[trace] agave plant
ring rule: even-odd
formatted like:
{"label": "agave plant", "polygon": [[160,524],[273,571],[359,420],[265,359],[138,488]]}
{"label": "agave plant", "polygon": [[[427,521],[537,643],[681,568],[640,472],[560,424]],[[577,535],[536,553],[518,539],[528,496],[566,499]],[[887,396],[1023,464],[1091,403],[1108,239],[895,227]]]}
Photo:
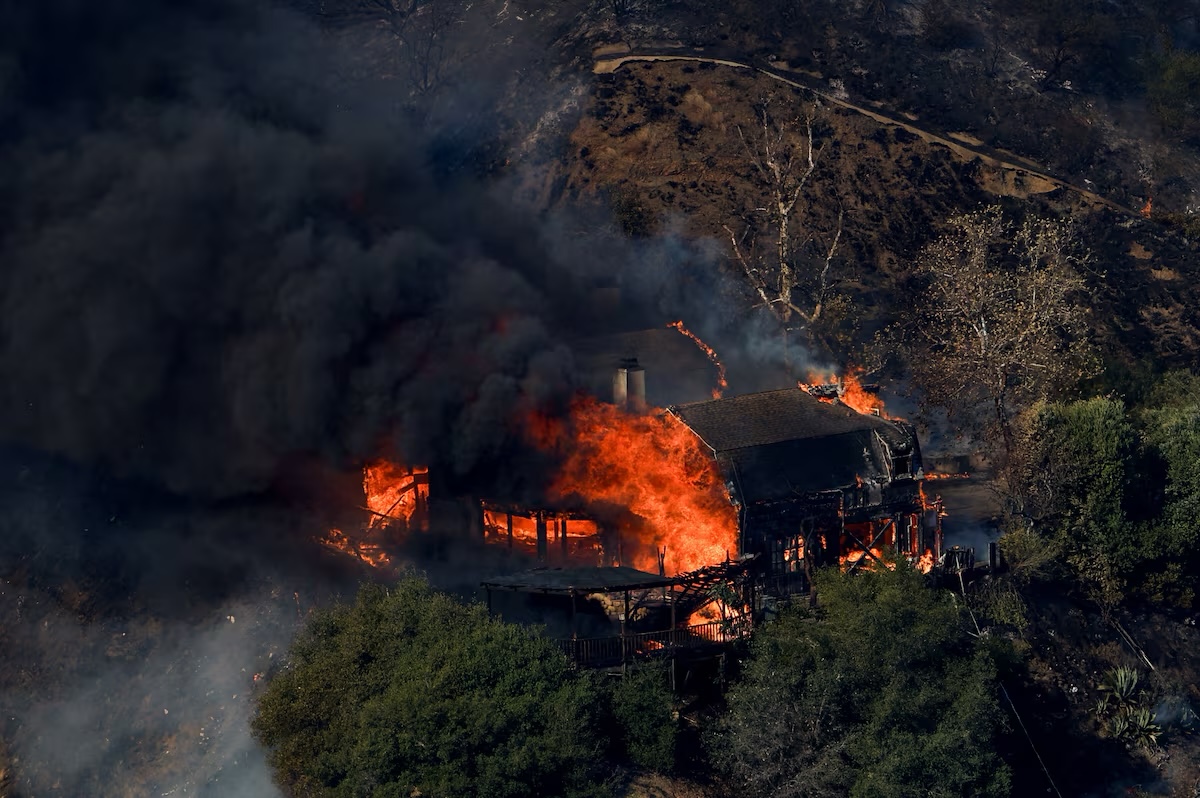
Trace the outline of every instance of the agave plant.
{"label": "agave plant", "polygon": [[1142,707],[1127,713],[1128,721],[1128,730],[1125,736],[1132,742],[1143,747],[1152,748],[1157,746],[1158,737],[1161,732],[1161,728],[1155,720],[1153,713],[1149,709]]}
{"label": "agave plant", "polygon": [[1122,666],[1106,672],[1099,686],[1102,695],[1097,708],[1099,714],[1107,714],[1110,710],[1119,713],[1131,711],[1136,708],[1139,695],[1138,685],[1139,677],[1138,672],[1133,668]]}
{"label": "agave plant", "polygon": [[1129,734],[1130,725],[1128,715],[1122,713],[1114,716],[1106,721],[1106,731],[1108,736],[1117,739],[1123,739]]}

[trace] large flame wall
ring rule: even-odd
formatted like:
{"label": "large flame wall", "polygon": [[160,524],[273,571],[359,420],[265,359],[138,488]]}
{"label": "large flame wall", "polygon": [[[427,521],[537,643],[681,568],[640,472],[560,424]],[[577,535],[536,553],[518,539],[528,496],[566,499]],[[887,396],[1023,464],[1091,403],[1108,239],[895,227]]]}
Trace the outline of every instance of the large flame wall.
{"label": "large flame wall", "polygon": [[728,498],[720,472],[699,439],[680,420],[662,411],[638,416],[590,398],[581,398],[572,406],[568,419],[534,418],[530,424],[531,436],[543,449],[555,451],[564,459],[550,487],[550,498],[560,501],[580,500],[586,505],[626,507],[633,519],[621,528],[626,564],[655,573],[658,569],[657,552],[666,547],[665,566],[669,574],[684,572],[720,561],[737,554],[737,515]]}

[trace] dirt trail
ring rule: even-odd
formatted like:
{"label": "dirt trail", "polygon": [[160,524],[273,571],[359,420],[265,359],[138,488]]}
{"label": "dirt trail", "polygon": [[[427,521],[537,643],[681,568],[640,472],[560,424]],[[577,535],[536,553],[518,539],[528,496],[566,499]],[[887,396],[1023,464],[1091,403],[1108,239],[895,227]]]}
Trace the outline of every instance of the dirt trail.
{"label": "dirt trail", "polygon": [[632,52],[621,46],[607,46],[594,52],[593,74],[611,74],[630,61],[685,61],[707,63],[755,72],[790,86],[806,91],[828,103],[856,112],[884,125],[899,127],[933,144],[945,146],[966,162],[978,158],[985,164],[994,168],[1017,172],[1019,176],[1049,185],[1048,190],[1063,188],[1090,202],[1130,216],[1139,216],[1139,212],[1071,183],[1067,179],[1051,174],[1039,165],[987,146],[963,134],[934,132],[909,120],[900,119],[851,103],[817,87],[811,79],[802,74],[755,66],[729,59],[685,53],[656,51]]}

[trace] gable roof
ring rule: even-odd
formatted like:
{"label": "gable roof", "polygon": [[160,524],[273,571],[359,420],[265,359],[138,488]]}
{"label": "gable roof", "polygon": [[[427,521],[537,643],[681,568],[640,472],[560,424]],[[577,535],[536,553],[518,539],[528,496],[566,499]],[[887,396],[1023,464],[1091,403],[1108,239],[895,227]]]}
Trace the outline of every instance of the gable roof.
{"label": "gable roof", "polygon": [[911,442],[912,432],[901,422],[892,421],[876,416],[862,414],[839,402],[823,402],[798,387],[675,406],[669,409],[700,437],[715,453],[792,441],[823,438],[874,430],[895,450],[903,450]]}
{"label": "gable roof", "polygon": [[860,413],[840,403],[823,402],[798,387],[678,406],[669,408],[710,447],[743,502],[750,503],[787,499],[827,490],[836,490],[856,485],[860,479],[885,482],[890,478],[889,455],[903,455],[917,452],[915,432],[906,423]]}

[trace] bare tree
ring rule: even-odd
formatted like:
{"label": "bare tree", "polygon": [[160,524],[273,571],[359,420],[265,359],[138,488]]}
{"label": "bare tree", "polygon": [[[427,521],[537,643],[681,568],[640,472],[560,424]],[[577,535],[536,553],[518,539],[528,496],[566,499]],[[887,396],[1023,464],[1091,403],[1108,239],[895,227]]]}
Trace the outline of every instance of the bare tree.
{"label": "bare tree", "polygon": [[419,97],[429,93],[442,82],[449,59],[447,52],[449,33],[461,21],[464,10],[462,0],[328,0],[322,4],[322,15],[331,20],[375,20],[385,26],[397,44],[399,62],[413,94]]}
{"label": "bare tree", "polygon": [[1085,286],[1079,271],[1088,258],[1072,226],[1067,222],[1028,218],[1019,228],[1006,221],[997,206],[951,218],[948,232],[928,246],[918,259],[917,270],[925,286],[901,339],[901,347],[915,380],[928,403],[968,417],[983,407],[990,418],[978,419],[997,434],[1006,455],[1012,455],[1012,420],[1014,412],[1085,377],[1092,363],[1083,293]]}
{"label": "bare tree", "polygon": [[810,328],[818,322],[837,281],[834,264],[841,237],[843,214],[839,211],[836,227],[827,245],[813,249],[815,238],[812,231],[798,226],[805,189],[817,168],[823,148],[815,145],[816,108],[810,108],[803,118],[780,120],[772,114],[770,97],[757,109],[759,129],[748,134],[739,127],[738,134],[751,169],[751,176],[765,194],[766,206],[753,209],[742,232],[737,234],[728,224],[723,227],[730,237],[734,255],[763,304],[771,309],[785,326],[799,319],[803,327]]}
{"label": "bare tree", "polygon": [[398,35],[401,46],[401,56],[408,72],[410,85],[415,94],[424,95],[435,89],[443,80],[447,63],[447,42],[450,31],[461,20],[461,8],[457,0],[424,0],[408,18],[408,23],[404,31]]}
{"label": "bare tree", "polygon": [[615,18],[619,21],[623,20],[632,10],[636,0],[603,0],[603,5],[610,10]]}

